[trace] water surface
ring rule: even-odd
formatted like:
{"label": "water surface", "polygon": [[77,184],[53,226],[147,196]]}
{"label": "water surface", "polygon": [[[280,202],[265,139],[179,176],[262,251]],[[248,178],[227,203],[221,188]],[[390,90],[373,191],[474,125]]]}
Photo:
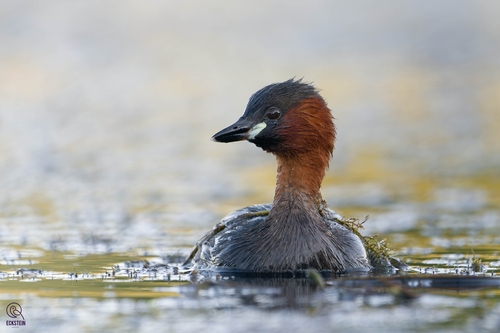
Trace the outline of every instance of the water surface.
{"label": "water surface", "polygon": [[[17,301],[28,324],[18,330],[62,332],[150,331],[187,332],[209,328],[219,332],[341,331],[357,332],[376,331],[497,332],[500,328],[500,311],[497,279],[500,272],[500,85],[498,5],[455,1],[433,3],[389,1],[346,3],[318,0],[303,7],[298,3],[267,1],[240,4],[222,0],[208,3],[199,1],[174,4],[158,1],[144,3],[103,1],[79,3],[5,1],[0,16],[0,260],[0,308]],[[275,159],[247,142],[224,145],[210,142],[211,135],[239,118],[250,95],[265,85],[295,77],[314,81],[332,109],[338,130],[335,154],[323,185],[323,198],[344,217],[366,218],[364,234],[377,233],[412,269],[387,277],[340,277],[328,280],[324,290],[308,279],[258,281],[225,277],[193,281],[172,268],[188,255],[194,243],[222,217],[237,208],[273,200]],[[8,318],[2,309],[0,326]]]}

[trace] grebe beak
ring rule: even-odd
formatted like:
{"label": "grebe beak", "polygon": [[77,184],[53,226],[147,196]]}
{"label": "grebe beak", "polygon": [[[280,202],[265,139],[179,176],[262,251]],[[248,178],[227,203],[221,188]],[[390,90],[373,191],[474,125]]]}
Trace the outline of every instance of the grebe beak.
{"label": "grebe beak", "polygon": [[246,118],[241,117],[238,121],[216,133],[212,138],[212,141],[225,143],[232,142],[240,141],[248,139],[249,133],[253,127],[253,122]]}

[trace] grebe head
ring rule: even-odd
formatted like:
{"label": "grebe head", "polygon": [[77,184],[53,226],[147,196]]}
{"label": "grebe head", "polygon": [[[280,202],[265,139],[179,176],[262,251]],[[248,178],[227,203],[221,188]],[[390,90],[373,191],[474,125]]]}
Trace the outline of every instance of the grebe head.
{"label": "grebe head", "polygon": [[218,142],[230,142],[246,140],[269,152],[281,157],[297,157],[305,153],[314,153],[322,155],[328,160],[333,151],[335,136],[335,129],[332,116],[325,102],[316,89],[310,84],[304,83],[300,80],[292,79],[284,82],[272,84],[261,89],[251,96],[244,113],[238,121],[215,134],[212,139]]}

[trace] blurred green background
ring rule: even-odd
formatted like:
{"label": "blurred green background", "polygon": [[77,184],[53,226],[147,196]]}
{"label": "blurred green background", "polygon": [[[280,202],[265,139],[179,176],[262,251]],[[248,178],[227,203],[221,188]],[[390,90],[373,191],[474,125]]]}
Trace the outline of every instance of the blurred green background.
{"label": "blurred green background", "polygon": [[[275,170],[273,157],[246,143],[222,145],[208,141],[212,134],[239,118],[250,95],[265,85],[295,77],[315,83],[333,111],[338,129],[337,147],[326,185],[345,185],[350,191],[366,193],[366,187],[358,191],[352,184],[374,184],[383,197],[390,188],[422,199],[434,196],[428,190],[436,177],[464,177],[485,189],[487,202],[500,202],[498,183],[500,160],[500,24],[497,18],[500,6],[494,2],[445,1],[430,2],[412,1],[355,2],[315,1],[308,3],[282,1],[233,2],[229,1],[82,1],[3,1],[0,20],[0,215],[39,214],[59,221],[69,215],[92,214],[100,204],[104,213],[114,211],[118,214],[147,210],[153,205],[178,214],[209,211],[223,214],[242,205],[272,200]],[[349,195],[345,190],[342,196],[326,198],[335,201]]]}

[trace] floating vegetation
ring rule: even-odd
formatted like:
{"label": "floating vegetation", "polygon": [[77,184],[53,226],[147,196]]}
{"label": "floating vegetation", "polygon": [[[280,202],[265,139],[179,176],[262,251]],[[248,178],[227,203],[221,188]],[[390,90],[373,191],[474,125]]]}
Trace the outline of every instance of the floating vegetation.
{"label": "floating vegetation", "polygon": [[473,272],[479,273],[484,271],[485,270],[485,266],[482,264],[482,260],[477,256],[475,254],[473,250],[472,251],[473,255],[471,261],[471,268]]}
{"label": "floating vegetation", "polygon": [[346,218],[340,216],[328,208],[327,202],[320,197],[317,200],[321,215],[327,219],[331,219],[349,229],[363,241],[368,254],[368,256],[373,266],[377,268],[390,268],[393,266],[400,269],[405,269],[406,265],[400,259],[394,258],[394,251],[387,246],[386,239],[379,240],[377,235],[363,236],[360,231],[364,229],[364,223],[368,220],[369,216],[366,216],[364,220],[360,220],[359,218]]}
{"label": "floating vegetation", "polygon": [[325,279],[323,277],[320,272],[315,269],[307,269],[306,272],[306,276],[316,285],[321,289],[325,289],[326,285]]}

